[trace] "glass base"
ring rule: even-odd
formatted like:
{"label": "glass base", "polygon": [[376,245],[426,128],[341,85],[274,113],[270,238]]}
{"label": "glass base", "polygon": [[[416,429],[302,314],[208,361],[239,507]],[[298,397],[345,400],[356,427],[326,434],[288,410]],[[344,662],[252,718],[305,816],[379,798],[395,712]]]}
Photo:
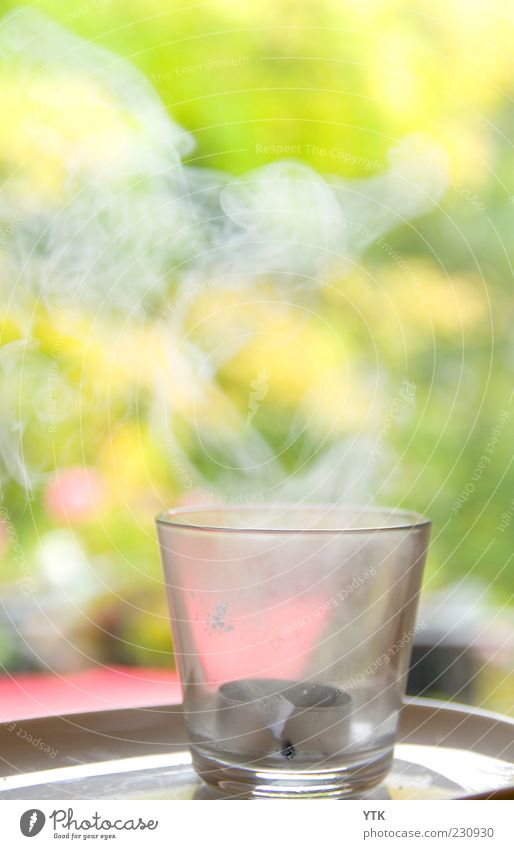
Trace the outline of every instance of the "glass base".
{"label": "glass base", "polygon": [[366,791],[380,783],[390,770],[393,758],[393,747],[367,752],[358,759],[347,761],[342,765],[326,767],[319,766],[306,769],[272,769],[260,768],[256,765],[237,763],[206,751],[203,747],[192,745],[191,749],[193,765],[197,773],[205,783],[215,788],[226,796],[244,798],[342,798]]}

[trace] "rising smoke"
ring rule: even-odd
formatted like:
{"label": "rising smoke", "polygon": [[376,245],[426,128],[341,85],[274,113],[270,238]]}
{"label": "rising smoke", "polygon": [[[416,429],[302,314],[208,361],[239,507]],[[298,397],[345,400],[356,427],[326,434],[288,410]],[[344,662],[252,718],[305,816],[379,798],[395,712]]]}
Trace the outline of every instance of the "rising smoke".
{"label": "rising smoke", "polygon": [[[94,323],[102,318],[119,326],[152,328],[154,363],[148,417],[160,439],[170,446],[170,465],[201,487],[206,483],[197,463],[172,435],[177,382],[192,386],[216,405],[224,427],[214,432],[198,423],[200,443],[208,454],[216,442],[220,472],[218,486],[227,488],[237,470],[279,496],[298,491],[300,476],[313,497],[359,497],[369,483],[361,477],[371,437],[320,452],[316,463],[301,463],[295,479],[285,482],[280,458],[247,414],[231,402],[218,380],[219,369],[238,346],[209,348],[209,333],[201,340],[185,332],[185,322],[195,298],[208,287],[238,293],[271,280],[286,304],[320,287],[328,274],[340,280],[367,247],[392,228],[431,209],[443,194],[447,179],[444,154],[421,137],[407,138],[391,151],[388,170],[367,179],[353,180],[322,176],[298,161],[278,161],[240,177],[183,164],[195,145],[192,136],[170,118],[150,83],[128,61],[83,41],[31,10],[19,9],[0,21],[1,96],[9,119],[0,149],[3,177],[0,193],[0,295],[3,308],[18,325],[19,341],[0,349],[0,384],[5,400],[0,427],[0,475],[29,489],[44,480],[45,461],[31,458],[26,434],[73,417],[80,389],[56,367],[60,357],[39,357],[32,340],[40,311],[58,321],[60,316],[81,311]],[[345,457],[344,487],[339,457]],[[52,406],[49,385],[58,400]]]}

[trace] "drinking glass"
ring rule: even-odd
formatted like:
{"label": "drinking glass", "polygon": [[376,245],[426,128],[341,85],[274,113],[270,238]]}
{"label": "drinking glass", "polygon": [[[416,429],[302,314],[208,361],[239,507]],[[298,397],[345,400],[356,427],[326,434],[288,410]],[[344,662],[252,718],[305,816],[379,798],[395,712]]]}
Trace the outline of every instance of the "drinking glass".
{"label": "drinking glass", "polygon": [[206,506],[169,510],[156,519],[171,617],[175,653],[183,689],[183,707],[194,767],[204,781],[230,793],[253,797],[342,796],[361,792],[380,782],[390,768],[415,627],[415,617],[431,522],[414,513],[386,508],[262,504],[258,506]]}

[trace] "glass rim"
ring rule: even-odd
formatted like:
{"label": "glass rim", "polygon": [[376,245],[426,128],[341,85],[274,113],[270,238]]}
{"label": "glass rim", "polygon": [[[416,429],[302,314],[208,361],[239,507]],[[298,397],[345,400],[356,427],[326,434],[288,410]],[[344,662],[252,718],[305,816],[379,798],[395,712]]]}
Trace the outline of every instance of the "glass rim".
{"label": "glass rim", "polygon": [[[325,503],[296,504],[280,502],[254,504],[230,504],[220,505],[200,504],[191,506],[171,508],[159,514],[155,520],[157,524],[181,530],[236,534],[252,534],[265,535],[290,534],[313,535],[370,533],[421,529],[431,525],[431,520],[419,513],[399,508],[391,508],[382,506],[344,505],[339,506]],[[358,510],[371,514],[390,517],[391,522],[384,525],[369,524],[353,527],[316,528],[312,527],[276,527],[234,526],[219,524],[196,524],[192,521],[179,521],[174,519],[181,517],[189,518],[202,513],[214,513],[225,514],[231,511],[239,513],[269,511],[272,507],[308,512],[337,510],[343,513]]]}

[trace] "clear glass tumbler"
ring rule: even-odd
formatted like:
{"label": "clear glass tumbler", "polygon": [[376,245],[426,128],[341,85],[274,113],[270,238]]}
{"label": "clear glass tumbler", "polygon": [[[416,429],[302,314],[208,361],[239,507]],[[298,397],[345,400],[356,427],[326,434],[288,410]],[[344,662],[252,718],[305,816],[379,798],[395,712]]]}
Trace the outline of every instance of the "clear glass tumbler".
{"label": "clear glass tumbler", "polygon": [[157,525],[171,615],[175,652],[183,688],[183,703],[194,767],[204,781],[232,794],[273,797],[340,796],[362,791],[380,782],[390,768],[415,627],[415,617],[431,522],[415,514],[392,509],[272,505],[205,507],[171,510],[158,517]]}

